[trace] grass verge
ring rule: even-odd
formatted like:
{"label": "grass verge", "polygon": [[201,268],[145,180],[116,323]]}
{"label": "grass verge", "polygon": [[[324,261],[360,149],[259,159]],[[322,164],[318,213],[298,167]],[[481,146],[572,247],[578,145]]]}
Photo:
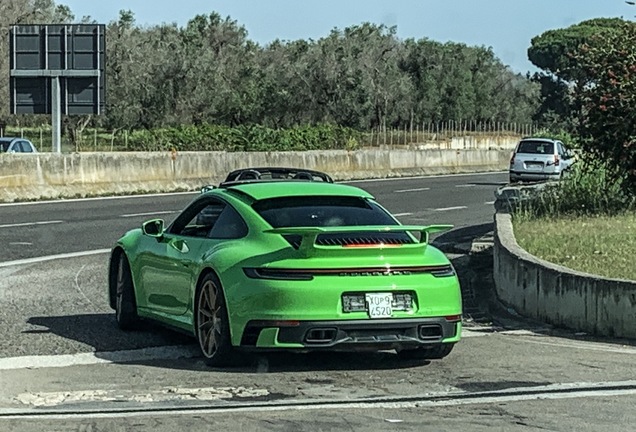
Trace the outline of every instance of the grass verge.
{"label": "grass verge", "polygon": [[515,236],[519,245],[531,254],[547,261],[573,269],[606,277],[636,280],[636,212],[630,212],[613,216],[588,216],[555,218],[546,216],[535,219],[521,217],[513,218]]}

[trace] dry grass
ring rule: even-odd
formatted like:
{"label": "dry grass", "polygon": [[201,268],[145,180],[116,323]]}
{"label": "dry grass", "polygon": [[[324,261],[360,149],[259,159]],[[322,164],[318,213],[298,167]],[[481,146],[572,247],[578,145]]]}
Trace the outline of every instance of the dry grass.
{"label": "dry grass", "polygon": [[530,219],[522,218],[514,220],[514,230],[517,241],[521,247],[530,253],[547,261],[580,271],[607,277],[636,280],[636,213],[633,212],[618,216],[609,216],[565,218],[548,218]]}

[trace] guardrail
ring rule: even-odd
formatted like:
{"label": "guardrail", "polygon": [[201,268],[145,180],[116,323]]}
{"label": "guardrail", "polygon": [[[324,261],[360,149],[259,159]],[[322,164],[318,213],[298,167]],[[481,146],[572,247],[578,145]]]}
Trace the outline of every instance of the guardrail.
{"label": "guardrail", "polygon": [[217,183],[224,179],[228,172],[240,168],[252,166],[281,166],[305,168],[328,172],[335,180],[342,180],[456,173],[498,171],[508,168],[510,150],[479,150],[369,149],[354,151],[341,150],[296,152],[188,152],[184,153],[146,152],[121,152],[25,155],[21,154],[5,154],[0,156],[0,201],[27,200],[128,193],[194,190],[205,184]]}

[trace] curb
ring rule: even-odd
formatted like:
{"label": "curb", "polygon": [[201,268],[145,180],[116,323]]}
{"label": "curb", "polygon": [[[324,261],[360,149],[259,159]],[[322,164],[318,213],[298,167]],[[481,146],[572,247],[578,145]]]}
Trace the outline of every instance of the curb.
{"label": "curb", "polygon": [[526,251],[519,246],[514,235],[511,214],[499,212],[495,214],[494,263],[493,273],[497,298],[506,306],[513,309],[521,315],[556,326],[605,337],[620,338],[636,338],[636,281],[606,278],[577,271],[539,259]]}

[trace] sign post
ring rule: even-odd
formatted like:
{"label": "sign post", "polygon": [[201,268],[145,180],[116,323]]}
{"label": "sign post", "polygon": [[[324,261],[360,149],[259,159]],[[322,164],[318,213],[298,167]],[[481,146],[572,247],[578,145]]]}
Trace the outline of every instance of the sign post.
{"label": "sign post", "polygon": [[105,99],[105,24],[85,24],[55,25],[13,25],[10,31],[10,66],[11,114],[50,114],[52,123],[52,152],[61,153],[61,115],[100,115],[104,113]]}
{"label": "sign post", "polygon": [[59,76],[51,77],[51,110],[52,132],[52,151],[55,153],[61,153],[61,118],[62,114],[61,101],[60,80]]}

